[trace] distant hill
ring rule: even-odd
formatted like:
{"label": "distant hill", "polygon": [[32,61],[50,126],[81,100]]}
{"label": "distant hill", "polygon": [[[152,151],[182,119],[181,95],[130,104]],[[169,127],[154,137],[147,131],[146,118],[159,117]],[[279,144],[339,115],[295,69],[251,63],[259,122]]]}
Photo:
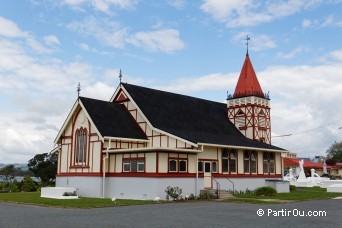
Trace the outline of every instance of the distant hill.
{"label": "distant hill", "polygon": [[[20,169],[24,171],[27,171],[28,169],[28,168],[27,164],[21,164],[15,163],[17,164],[13,164],[15,168]],[[11,165],[9,164],[0,163],[0,169],[8,165]]]}

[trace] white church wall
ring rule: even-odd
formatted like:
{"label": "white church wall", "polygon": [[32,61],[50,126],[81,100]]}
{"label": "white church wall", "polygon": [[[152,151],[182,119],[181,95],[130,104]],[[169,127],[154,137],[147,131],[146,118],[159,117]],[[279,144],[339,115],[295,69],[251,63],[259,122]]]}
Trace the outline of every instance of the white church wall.
{"label": "white church wall", "polygon": [[[140,200],[148,199],[150,200],[156,197],[160,197],[162,200],[166,199],[166,195],[165,191],[168,186],[173,187],[178,187],[182,189],[182,196],[185,197],[185,195],[195,194],[196,190],[196,178],[144,178],[134,177],[130,178],[116,177],[111,177],[106,179],[106,197],[110,198],[114,197],[120,199],[142,199]],[[203,184],[199,184],[199,188],[203,188]],[[199,182],[201,182],[202,178],[199,178]]]}
{"label": "white church wall", "polygon": [[145,172],[151,173],[155,173],[156,171],[156,153],[146,153],[145,158]]}
{"label": "white church wall", "polygon": [[88,177],[76,176],[57,176],[56,179],[56,187],[71,187],[76,188],[77,195],[81,197],[91,197],[100,198],[102,195],[102,178],[100,177],[94,177],[86,176]]}
{"label": "white church wall", "polygon": [[159,157],[158,161],[159,159],[159,164],[158,168],[160,173],[167,173],[168,171],[168,154],[166,153],[159,153],[159,154],[158,158]]}

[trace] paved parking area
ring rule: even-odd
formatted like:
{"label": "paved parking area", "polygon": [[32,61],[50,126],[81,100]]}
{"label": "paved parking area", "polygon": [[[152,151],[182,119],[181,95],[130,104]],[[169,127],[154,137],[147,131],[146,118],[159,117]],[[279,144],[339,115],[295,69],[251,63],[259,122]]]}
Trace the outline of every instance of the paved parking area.
{"label": "paved parking area", "polygon": [[[321,200],[280,204],[258,205],[242,203],[216,202],[194,202],[174,203],[134,206],[129,206],[106,208],[82,209],[67,209],[6,203],[0,202],[0,228],[23,227],[80,227],[84,228],[87,227],[312,227],[340,227],[342,223],[342,199],[339,200]],[[307,216],[313,212],[318,215],[318,211],[325,211],[326,214],[321,216]],[[258,216],[257,212],[261,208],[264,212],[264,216]]]}

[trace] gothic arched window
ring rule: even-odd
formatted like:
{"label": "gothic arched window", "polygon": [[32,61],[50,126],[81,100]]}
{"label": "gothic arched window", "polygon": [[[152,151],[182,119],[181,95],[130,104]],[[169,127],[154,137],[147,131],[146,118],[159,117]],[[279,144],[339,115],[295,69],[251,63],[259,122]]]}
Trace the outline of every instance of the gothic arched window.
{"label": "gothic arched window", "polygon": [[248,150],[244,151],[244,172],[247,173],[257,173],[257,160],[256,151],[253,151]]}
{"label": "gothic arched window", "polygon": [[76,130],[75,139],[76,140],[75,145],[75,161],[76,165],[83,165],[86,163],[87,157],[87,129],[83,128],[79,128],[81,129]]}
{"label": "gothic arched window", "polygon": [[274,152],[264,152],[263,155],[263,170],[264,174],[270,174],[275,173],[275,156]]}

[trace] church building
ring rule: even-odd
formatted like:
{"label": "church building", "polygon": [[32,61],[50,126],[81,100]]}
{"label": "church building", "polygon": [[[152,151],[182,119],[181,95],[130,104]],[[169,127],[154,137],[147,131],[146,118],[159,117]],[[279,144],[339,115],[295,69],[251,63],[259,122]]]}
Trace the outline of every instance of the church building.
{"label": "church building", "polygon": [[251,190],[265,185],[266,179],[281,179],[283,170],[281,153],[286,151],[271,144],[270,97],[262,91],[247,51],[245,60],[233,95],[228,95],[226,104],[120,82],[109,102],[83,97],[77,99],[55,140],[59,151],[56,187],[76,187],[78,196],[135,199],[151,199],[158,197],[165,199],[166,195],[165,190],[168,186],[182,188],[183,196],[192,194],[199,195],[200,190],[220,187],[221,190]]}

